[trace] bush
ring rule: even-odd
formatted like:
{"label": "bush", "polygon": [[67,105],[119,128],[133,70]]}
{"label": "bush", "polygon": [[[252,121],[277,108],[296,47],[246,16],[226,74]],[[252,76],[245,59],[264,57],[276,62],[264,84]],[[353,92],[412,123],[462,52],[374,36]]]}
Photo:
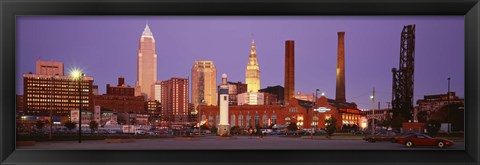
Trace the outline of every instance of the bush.
{"label": "bush", "polygon": [[72,130],[76,128],[76,123],[75,122],[67,121],[64,125],[68,130]]}
{"label": "bush", "polygon": [[40,120],[37,120],[35,125],[38,130],[44,129],[42,128],[45,126],[45,122]]}
{"label": "bush", "polygon": [[326,126],[327,137],[330,137],[336,130],[336,123],[337,121],[333,116],[327,119],[325,119],[325,124],[326,124],[325,128]]}

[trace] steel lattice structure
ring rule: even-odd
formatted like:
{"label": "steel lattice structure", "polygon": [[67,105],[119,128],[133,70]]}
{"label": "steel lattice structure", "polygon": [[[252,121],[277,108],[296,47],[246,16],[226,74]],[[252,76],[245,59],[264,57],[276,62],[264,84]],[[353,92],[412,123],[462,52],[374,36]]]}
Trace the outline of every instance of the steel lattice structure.
{"label": "steel lattice structure", "polygon": [[412,119],[413,105],[414,78],[414,69],[415,47],[415,25],[404,25],[401,35],[400,57],[399,64],[399,69],[393,68],[392,71],[393,75],[392,88],[392,104],[393,116],[394,118],[400,115],[407,121]]}

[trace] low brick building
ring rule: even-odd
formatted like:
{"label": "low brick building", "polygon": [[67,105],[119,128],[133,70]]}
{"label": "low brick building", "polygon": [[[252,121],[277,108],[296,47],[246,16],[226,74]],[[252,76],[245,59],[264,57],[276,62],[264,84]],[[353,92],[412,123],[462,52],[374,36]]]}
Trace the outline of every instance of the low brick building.
{"label": "low brick building", "polygon": [[[288,101],[285,105],[276,104],[274,105],[247,105],[229,106],[229,122],[231,126],[238,126],[241,128],[249,128],[257,125],[263,128],[266,128],[275,125],[287,125],[293,122],[296,123],[299,129],[308,128],[314,128],[318,129],[325,128],[325,119],[334,116],[337,120],[337,129],[341,129],[342,125],[360,125],[361,117],[365,116],[364,112],[360,111],[355,103],[337,102],[323,96],[318,99],[318,106],[312,108],[313,104],[309,101],[300,100],[293,98]],[[219,122],[219,106],[199,106],[200,114],[199,116],[202,122],[209,126],[216,126]]]}

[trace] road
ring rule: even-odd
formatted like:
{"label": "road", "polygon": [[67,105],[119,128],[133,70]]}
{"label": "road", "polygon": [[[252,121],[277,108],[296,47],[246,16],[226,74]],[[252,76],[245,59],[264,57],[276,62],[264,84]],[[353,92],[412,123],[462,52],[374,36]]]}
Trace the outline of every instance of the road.
{"label": "road", "polygon": [[49,150],[195,150],[200,149],[205,150],[228,149],[248,149],[259,150],[266,149],[293,150],[297,149],[302,150],[465,150],[465,142],[455,142],[454,146],[441,149],[433,147],[429,147],[407,148],[399,144],[388,142],[383,142],[369,143],[362,140],[335,140],[313,139],[306,139],[289,137],[267,136],[262,138],[243,136],[237,136],[233,138],[222,138],[214,136],[207,136],[205,137],[199,137],[191,139],[187,138],[173,138],[151,139],[138,139],[134,142],[128,143],[107,143],[103,140],[84,140],[81,144],[75,141],[38,142],[33,146],[27,146],[19,147],[16,149]]}

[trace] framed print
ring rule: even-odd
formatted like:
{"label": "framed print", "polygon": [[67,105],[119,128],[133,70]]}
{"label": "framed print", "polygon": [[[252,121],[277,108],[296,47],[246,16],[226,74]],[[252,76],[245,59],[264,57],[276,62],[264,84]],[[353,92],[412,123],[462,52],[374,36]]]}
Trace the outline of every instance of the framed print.
{"label": "framed print", "polygon": [[0,4],[2,28],[1,93],[1,164],[172,164],[232,163],[265,164],[320,163],[333,164],[370,163],[435,164],[478,164],[478,130],[478,66],[479,8],[478,1],[422,1],[416,2],[386,1],[238,1],[115,1],[93,2],[72,0],[68,1],[4,1]]}

